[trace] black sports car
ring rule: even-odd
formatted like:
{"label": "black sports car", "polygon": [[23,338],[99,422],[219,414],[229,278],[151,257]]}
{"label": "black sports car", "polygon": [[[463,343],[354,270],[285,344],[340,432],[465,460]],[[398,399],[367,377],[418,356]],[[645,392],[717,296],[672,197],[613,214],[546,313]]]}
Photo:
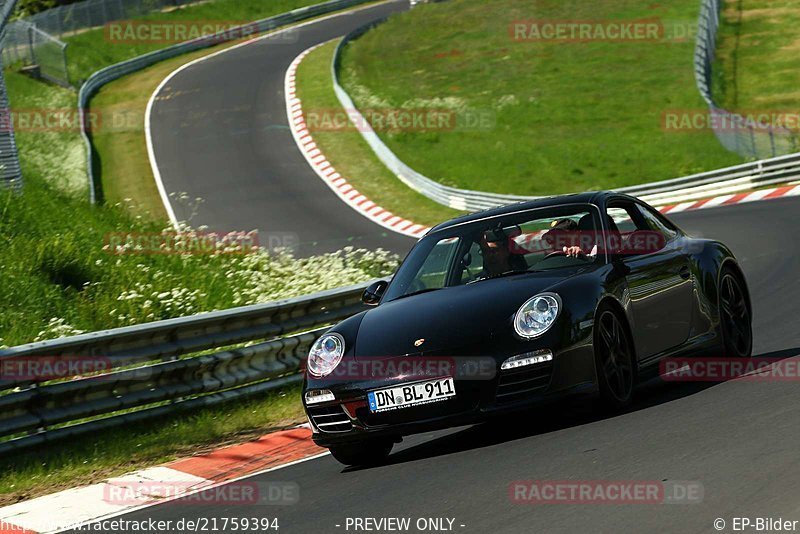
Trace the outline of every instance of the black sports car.
{"label": "black sports car", "polygon": [[347,465],[375,463],[386,457],[403,435],[479,421],[497,413],[577,392],[596,394],[608,405],[617,409],[630,402],[636,380],[659,373],[659,363],[666,358],[702,355],[749,357],[752,349],[751,306],[744,276],[732,252],[720,242],[689,237],[655,209],[634,198],[610,191],[555,197],[506,206],[461,217],[434,227],[414,246],[390,282],[378,281],[365,290],[363,302],[374,307],[337,324],[314,344],[308,358],[303,400],[316,443],[329,448],[336,459]]}

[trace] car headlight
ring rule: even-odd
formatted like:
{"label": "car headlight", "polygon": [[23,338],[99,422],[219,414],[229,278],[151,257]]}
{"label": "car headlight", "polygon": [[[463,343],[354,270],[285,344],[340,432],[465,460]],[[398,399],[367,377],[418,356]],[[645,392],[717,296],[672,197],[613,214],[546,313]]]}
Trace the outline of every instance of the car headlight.
{"label": "car headlight", "polygon": [[314,344],[310,350],[307,362],[307,369],[314,377],[323,377],[329,375],[337,366],[340,362],[344,354],[345,346],[343,337],[337,333],[326,333],[319,338]]}
{"label": "car headlight", "polygon": [[542,293],[531,298],[524,303],[517,312],[514,318],[514,328],[516,333],[522,338],[529,339],[537,337],[541,335],[549,329],[555,321],[560,311],[561,303],[560,297],[554,293]]}

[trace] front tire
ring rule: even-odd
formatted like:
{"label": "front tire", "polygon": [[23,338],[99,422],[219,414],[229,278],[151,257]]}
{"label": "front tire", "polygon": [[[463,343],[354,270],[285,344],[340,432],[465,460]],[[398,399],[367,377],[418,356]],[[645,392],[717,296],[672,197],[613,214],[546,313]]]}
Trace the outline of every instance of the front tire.
{"label": "front tire", "polygon": [[743,283],[740,277],[733,269],[727,267],[722,270],[719,281],[718,294],[718,309],[720,321],[720,327],[724,357],[745,358],[751,357],[753,340],[751,315],[747,301]]}
{"label": "front tire", "polygon": [[635,359],[633,346],[626,323],[612,307],[602,304],[597,313],[594,325],[594,350],[600,396],[606,407],[617,410],[627,406],[632,400],[636,374]]}
{"label": "front tire", "polygon": [[332,456],[341,463],[347,466],[370,466],[382,464],[388,457],[393,447],[393,441],[365,441],[356,443],[336,446],[329,449]]}

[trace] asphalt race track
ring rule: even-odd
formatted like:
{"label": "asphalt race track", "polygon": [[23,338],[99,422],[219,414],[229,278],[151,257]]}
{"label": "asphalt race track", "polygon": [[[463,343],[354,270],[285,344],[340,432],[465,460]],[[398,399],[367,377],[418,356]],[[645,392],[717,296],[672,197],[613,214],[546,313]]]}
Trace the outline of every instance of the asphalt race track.
{"label": "asphalt race track", "polygon": [[[329,455],[250,478],[254,481],[296,482],[301,487],[299,504],[257,508],[257,516],[278,517],[282,533],[344,533],[346,517],[455,517],[455,532],[715,532],[712,521],[722,517],[730,527],[733,516],[800,518],[800,502],[796,490],[800,474],[800,391],[795,382],[730,382],[714,384],[688,383],[648,383],[639,389],[635,406],[624,414],[608,417],[594,411],[590,404],[580,400],[491,424],[407,437],[394,451],[387,466],[365,469],[345,469]],[[721,239],[731,247],[740,260],[748,280],[754,306],[755,355],[787,358],[800,355],[800,333],[796,325],[800,264],[800,245],[790,232],[800,226],[800,199],[788,198],[677,214],[672,219],[692,234]],[[515,504],[509,500],[509,485],[516,480],[636,480],[699,481],[705,489],[700,504],[548,505]],[[189,517],[245,517],[254,514],[251,506],[189,506],[176,501],[126,514],[123,519],[177,519]]]}
{"label": "asphalt race track", "polygon": [[[253,481],[296,482],[300,487],[300,502],[290,506],[260,507],[184,504],[179,500],[125,514],[124,519],[178,520],[184,518],[277,517],[283,534],[345,532],[346,518],[375,517],[451,518],[456,532],[715,532],[714,519],[723,518],[730,532],[732,517],[800,518],[797,482],[800,478],[800,389],[792,382],[665,383],[653,381],[640,387],[634,407],[621,415],[605,416],[583,400],[545,408],[494,423],[408,437],[393,453],[387,466],[365,469],[345,469],[328,455],[249,478]],[[297,43],[282,44],[266,41],[239,48],[184,70],[165,87],[155,106],[152,120],[156,157],[168,191],[184,191],[206,199],[192,224],[206,224],[217,230],[244,230],[256,227],[262,234],[286,232],[298,235],[302,254],[333,250],[349,244],[406,252],[413,241],[377,227],[344,205],[314,174],[296,148],[286,123],[282,80],[289,63],[301,51],[402,6],[405,2],[375,7],[301,28]],[[691,234],[719,239],[731,246],[746,273],[754,306],[755,355],[784,358],[800,356],[800,333],[796,320],[800,289],[800,242],[791,233],[800,226],[800,198],[787,198],[676,214],[670,217]],[[510,483],[521,480],[571,480],[697,481],[705,488],[701,504],[529,505],[512,503],[509,494]]]}
{"label": "asphalt race track", "polygon": [[288,126],[284,93],[284,76],[292,60],[307,48],[342,35],[370,21],[407,8],[408,1],[395,1],[316,22],[293,31],[290,38],[271,38],[249,44],[192,65],[175,75],[159,92],[152,108],[151,129],[155,158],[167,193],[187,193],[190,198],[204,199],[193,216],[191,203],[171,202],[179,220],[189,220],[194,227],[205,225],[216,231],[246,231],[258,229],[261,246],[299,245],[296,253],[303,256],[338,250],[346,246],[387,249],[402,254],[409,250],[414,240],[378,226],[343,203],[313,171],[298,149]]}

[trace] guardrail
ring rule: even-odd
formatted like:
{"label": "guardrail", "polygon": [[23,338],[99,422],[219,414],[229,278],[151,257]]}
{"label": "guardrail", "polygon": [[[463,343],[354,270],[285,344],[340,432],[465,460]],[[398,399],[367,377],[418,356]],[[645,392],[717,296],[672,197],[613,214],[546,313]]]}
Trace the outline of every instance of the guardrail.
{"label": "guardrail", "polygon": [[86,125],[85,114],[92,95],[102,86],[125,75],[138,71],[159,62],[179,55],[209,47],[240,38],[245,32],[255,34],[266,32],[284,26],[360,4],[366,3],[371,0],[332,0],[327,2],[301,8],[279,15],[257,21],[210,35],[190,40],[136,57],[107,67],[93,73],[80,87],[78,99],[78,108],[81,119],[81,132],[87,151],[87,168],[91,203],[102,201],[102,189],[94,167],[94,151]]}
{"label": "guardrail", "polygon": [[[0,439],[0,454],[6,453],[65,438],[235,399],[251,397],[302,379],[298,372],[312,344],[330,325],[365,309],[360,298],[367,283],[292,299],[121,328],[14,347],[0,351]],[[82,363],[102,370],[90,376],[81,376]],[[66,369],[55,377],[43,369]],[[253,341],[258,342],[248,346],[240,346]]]}
{"label": "guardrail", "polygon": [[[339,78],[342,51],[348,44],[376,26],[385,22],[386,18],[374,21],[351,32],[342,39],[335,50],[331,67],[334,90],[341,105],[359,126],[358,130],[383,164],[410,188],[443,205],[463,211],[476,211],[511,203],[531,200],[540,197],[492,193],[457,188],[443,185],[421,174],[408,166],[383,142],[357,108],[353,100],[340,83]],[[710,194],[722,194],[744,191],[755,188],[800,179],[800,153],[766,159],[730,167],[642,185],[619,188],[615,190],[638,197],[654,205],[661,205],[699,199]]]}

